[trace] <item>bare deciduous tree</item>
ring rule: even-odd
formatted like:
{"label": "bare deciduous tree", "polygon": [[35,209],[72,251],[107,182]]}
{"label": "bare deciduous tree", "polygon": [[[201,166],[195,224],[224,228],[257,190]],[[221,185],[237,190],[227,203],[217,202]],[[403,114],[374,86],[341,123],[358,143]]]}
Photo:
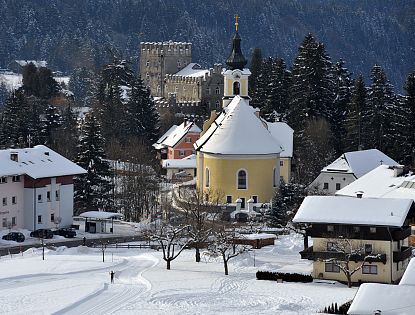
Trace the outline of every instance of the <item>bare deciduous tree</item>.
{"label": "bare deciduous tree", "polygon": [[228,268],[228,264],[229,260],[239,255],[248,250],[249,246],[243,245],[239,245],[235,244],[236,233],[234,229],[230,230],[224,227],[220,227],[222,228],[215,230],[214,240],[212,244],[208,247],[209,251],[213,254],[219,254],[222,258],[224,265],[224,269],[225,275],[229,274]]}
{"label": "bare deciduous tree", "polygon": [[341,237],[337,238],[328,240],[328,250],[334,254],[332,258],[325,259],[322,261],[331,263],[338,267],[340,270],[346,277],[349,289],[352,285],[352,276],[358,271],[362,269],[365,263],[381,259],[381,254],[376,254],[372,253],[371,248],[368,250],[365,245],[362,241]]}
{"label": "bare deciduous tree", "polygon": [[200,262],[201,259],[200,254],[200,249],[208,240],[211,235],[220,211],[219,205],[222,195],[219,191],[211,190],[205,191],[189,187],[184,188],[180,190],[180,197],[175,194],[175,201],[184,213],[185,217],[185,221],[190,227],[190,235],[193,240],[192,244],[196,251],[195,256],[196,262]]}
{"label": "bare deciduous tree", "polygon": [[171,261],[175,260],[190,243],[193,239],[189,238],[188,231],[189,227],[188,225],[175,227],[169,224],[165,224],[160,227],[158,231],[150,235],[150,239],[159,243],[162,249],[163,253],[163,258],[167,264],[167,270],[171,270]]}

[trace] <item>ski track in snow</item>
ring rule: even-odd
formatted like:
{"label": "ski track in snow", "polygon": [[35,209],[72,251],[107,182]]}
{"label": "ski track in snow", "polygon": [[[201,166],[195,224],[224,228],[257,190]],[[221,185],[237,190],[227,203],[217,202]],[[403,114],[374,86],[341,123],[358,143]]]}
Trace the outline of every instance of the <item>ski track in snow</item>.
{"label": "ski track in snow", "polygon": [[111,314],[122,308],[139,300],[142,294],[151,290],[151,283],[142,276],[143,272],[154,267],[158,264],[159,260],[153,256],[144,254],[134,258],[129,258],[125,260],[129,261],[124,265],[122,270],[117,271],[114,281],[116,283],[109,285],[108,283],[104,284],[104,288],[65,308],[54,313],[55,315],[72,314],[86,315],[105,314]]}

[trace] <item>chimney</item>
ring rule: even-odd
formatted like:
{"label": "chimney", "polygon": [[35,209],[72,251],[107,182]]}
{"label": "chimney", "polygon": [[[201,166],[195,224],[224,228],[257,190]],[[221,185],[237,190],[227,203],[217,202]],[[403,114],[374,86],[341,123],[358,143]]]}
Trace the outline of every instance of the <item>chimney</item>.
{"label": "chimney", "polygon": [[357,198],[361,199],[363,197],[363,193],[365,192],[361,191],[357,191],[356,194]]}
{"label": "chimney", "polygon": [[18,162],[18,153],[16,152],[11,152],[10,155],[10,159],[13,161]]}
{"label": "chimney", "polygon": [[394,170],[393,176],[396,177],[400,176],[403,173],[404,167],[403,165],[397,165],[393,167],[393,172]]}

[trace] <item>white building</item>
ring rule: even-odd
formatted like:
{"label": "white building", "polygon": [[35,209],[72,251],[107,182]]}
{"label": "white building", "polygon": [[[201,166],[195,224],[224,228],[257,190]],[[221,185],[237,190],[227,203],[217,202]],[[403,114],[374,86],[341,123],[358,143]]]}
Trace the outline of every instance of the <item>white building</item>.
{"label": "white building", "polygon": [[315,180],[310,184],[308,188],[313,190],[313,189],[321,191],[328,195],[333,195],[339,190],[343,188],[377,167],[383,164],[393,166],[398,165],[398,163],[377,149],[347,152],[342,155],[332,163],[324,168]]}
{"label": "white building", "polygon": [[33,230],[40,228],[50,228],[59,223],[61,227],[72,225],[73,207],[73,175],[87,173],[84,169],[43,145],[32,148],[0,150],[0,229],[12,227]]}

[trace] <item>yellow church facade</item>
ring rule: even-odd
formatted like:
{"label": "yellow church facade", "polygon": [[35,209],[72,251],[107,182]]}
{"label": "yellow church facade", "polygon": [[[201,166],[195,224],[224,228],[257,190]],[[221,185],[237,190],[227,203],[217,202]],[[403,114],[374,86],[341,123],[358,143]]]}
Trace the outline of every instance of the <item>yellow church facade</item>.
{"label": "yellow church facade", "polygon": [[292,129],[284,123],[269,123],[259,117],[259,110],[249,105],[250,98],[248,94],[248,78],[251,73],[245,66],[247,62],[243,56],[240,46],[241,38],[236,30],[232,43],[233,45],[231,54],[226,61],[228,68],[223,72],[224,80],[224,88],[223,109],[221,113],[212,112],[210,119],[205,122],[201,136],[194,145],[197,156],[197,173],[196,184],[198,189],[207,192],[214,192],[206,196],[214,195],[216,199],[219,193],[221,203],[233,204],[240,203],[242,209],[247,209],[247,203],[257,205],[270,202],[279,186],[281,175],[287,183],[290,178],[291,166],[290,149],[292,157],[292,145],[288,152],[274,134],[282,132],[292,139]]}

